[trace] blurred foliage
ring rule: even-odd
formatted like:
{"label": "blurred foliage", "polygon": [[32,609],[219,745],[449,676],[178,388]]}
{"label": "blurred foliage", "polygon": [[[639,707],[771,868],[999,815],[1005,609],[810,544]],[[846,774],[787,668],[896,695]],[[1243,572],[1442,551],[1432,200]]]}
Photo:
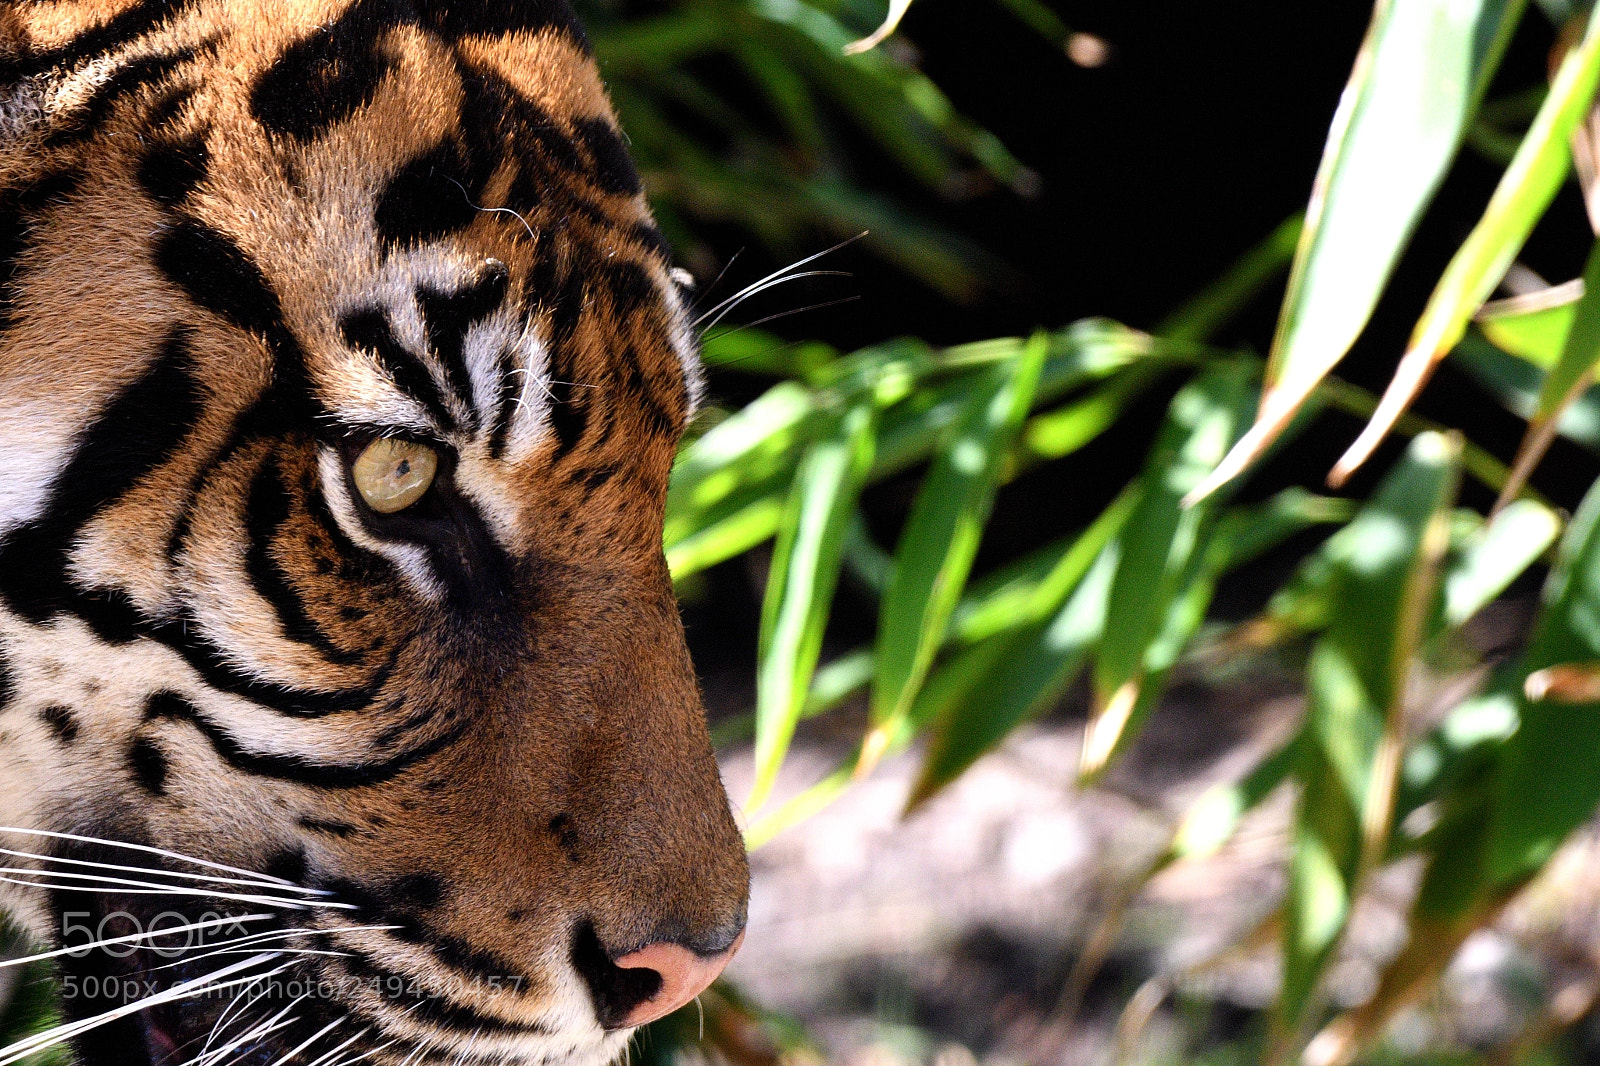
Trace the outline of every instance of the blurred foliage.
{"label": "blurred foliage", "polygon": [[[686,263],[709,274],[715,261],[702,236],[706,227],[733,226],[780,255],[864,233],[868,248],[947,295],[969,300],[994,283],[999,264],[990,256],[874,186],[868,179],[881,156],[864,157],[846,146],[862,139],[906,175],[937,196],[955,200],[998,188],[1031,195],[1039,180],[992,134],[961,114],[938,86],[918,70],[913,51],[899,44],[846,54],[846,46],[870,33],[885,17],[879,0],[669,0],[642,17],[601,0],[577,1],[664,233]],[[1044,35],[1064,38],[1066,30],[1037,0],[1005,0],[1005,7]]]}

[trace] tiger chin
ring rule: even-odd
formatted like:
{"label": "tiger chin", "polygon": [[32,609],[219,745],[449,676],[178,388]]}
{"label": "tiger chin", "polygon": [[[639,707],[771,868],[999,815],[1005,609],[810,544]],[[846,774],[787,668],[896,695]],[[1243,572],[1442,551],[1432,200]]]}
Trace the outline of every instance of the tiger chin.
{"label": "tiger chin", "polygon": [[749,869],[713,756],[660,542],[672,455],[700,392],[695,337],[582,31],[559,0],[12,0],[0,3],[0,827],[0,909],[54,959],[64,1021],[47,1039],[70,1039],[85,1066],[314,1066],[610,1062],[637,1026],[689,1001],[719,973],[743,937]]}

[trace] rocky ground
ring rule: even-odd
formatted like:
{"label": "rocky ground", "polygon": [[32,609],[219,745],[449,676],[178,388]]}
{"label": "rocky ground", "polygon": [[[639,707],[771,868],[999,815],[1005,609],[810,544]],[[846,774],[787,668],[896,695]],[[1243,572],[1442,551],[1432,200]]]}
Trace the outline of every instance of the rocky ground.
{"label": "rocky ground", "polygon": [[[852,1066],[1019,1064],[1059,1066],[1246,1060],[1278,978],[1268,936],[1253,951],[1248,941],[1279,901],[1291,795],[1281,789],[1211,860],[1170,867],[1129,898],[1126,891],[1165,845],[1177,816],[1205,786],[1239,776],[1285,738],[1301,711],[1289,671],[1265,671],[1234,683],[1176,688],[1126,761],[1100,787],[1080,791],[1071,784],[1082,732],[1081,699],[1021,731],[913,817],[900,817],[919,753],[894,758],[824,811],[755,851],[749,935],[728,976],[752,1000],[801,1020],[827,1059]],[[1469,940],[1437,994],[1399,1020],[1379,1058],[1384,1061],[1519,1060],[1528,1045],[1560,1026],[1561,1062],[1600,1061],[1593,1014],[1600,951],[1600,831],[1580,837],[1496,927]],[[1405,862],[1381,872],[1360,908],[1330,990],[1336,1001],[1353,1005],[1369,995],[1383,962],[1406,941],[1404,920],[1419,870]],[[837,723],[801,734],[785,770],[778,800],[831,771],[859,733]],[[1084,988],[1073,972],[1088,943],[1112,930],[1104,963]],[[725,752],[724,774],[735,798],[749,789],[748,749]],[[1136,1036],[1118,1044],[1118,1019],[1136,992],[1149,1017]],[[1157,1004],[1151,976],[1196,968]],[[1448,705],[1447,685],[1422,692],[1424,704]],[[1493,644],[1493,620],[1478,635]]]}

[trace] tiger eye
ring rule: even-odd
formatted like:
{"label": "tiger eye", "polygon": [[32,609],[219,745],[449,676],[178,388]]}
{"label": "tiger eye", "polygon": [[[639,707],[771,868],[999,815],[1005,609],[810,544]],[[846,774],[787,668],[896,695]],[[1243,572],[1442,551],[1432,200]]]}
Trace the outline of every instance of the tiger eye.
{"label": "tiger eye", "polygon": [[381,438],[371,442],[354,461],[351,470],[352,479],[366,504],[375,511],[386,514],[394,513],[409,507],[425,494],[435,477],[438,462],[436,452],[428,446],[409,440]]}

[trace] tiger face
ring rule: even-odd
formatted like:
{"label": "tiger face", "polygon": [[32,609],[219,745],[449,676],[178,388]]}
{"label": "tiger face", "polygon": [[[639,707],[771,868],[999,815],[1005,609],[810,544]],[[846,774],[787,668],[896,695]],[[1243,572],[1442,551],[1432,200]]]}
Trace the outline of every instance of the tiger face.
{"label": "tiger face", "polygon": [[0,4],[0,746],[0,905],[59,956],[67,1017],[91,1021],[75,1039],[88,1064],[608,1062],[635,1026],[687,1001],[716,975],[741,938],[749,880],[742,844],[717,773],[660,543],[667,474],[699,387],[692,332],[582,33],[559,0],[14,0]]}

